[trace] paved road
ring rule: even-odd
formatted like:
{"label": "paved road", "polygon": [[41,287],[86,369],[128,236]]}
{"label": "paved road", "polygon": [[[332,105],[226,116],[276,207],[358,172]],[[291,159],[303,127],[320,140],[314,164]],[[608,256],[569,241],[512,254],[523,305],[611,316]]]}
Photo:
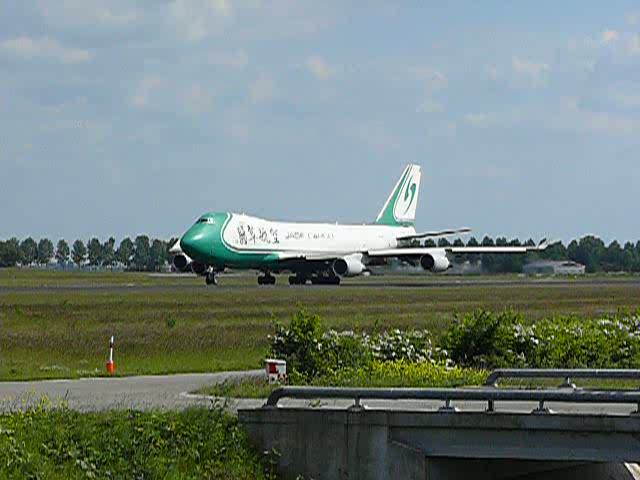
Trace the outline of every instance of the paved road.
{"label": "paved road", "polygon": [[[206,374],[187,374],[152,376],[103,378],[91,378],[72,380],[53,380],[18,382],[0,382],[0,411],[5,411],[25,408],[36,403],[44,396],[53,402],[64,401],[70,408],[83,411],[123,408],[147,409],[154,408],[165,409],[182,408],[195,405],[210,405],[212,400],[202,396],[190,395],[189,392],[230,379],[264,375],[263,369],[245,372],[225,372]],[[262,400],[244,402],[244,407],[259,406],[263,404]],[[228,406],[232,411],[238,407],[237,402],[231,401]]]}
{"label": "paved road", "polygon": [[[0,411],[23,409],[36,403],[44,396],[53,402],[64,401],[70,408],[82,411],[131,408],[140,409],[178,409],[190,406],[210,406],[213,398],[202,395],[196,395],[189,393],[204,387],[228,380],[265,375],[263,369],[243,372],[225,372],[205,374],[187,374],[106,378],[91,378],[72,380],[53,380],[18,382],[0,382]],[[635,410],[635,405],[575,404],[549,403],[547,407],[558,413],[581,414],[628,415]],[[444,405],[440,401],[401,401],[362,400],[362,404],[367,408],[427,411],[436,411]],[[286,407],[347,408],[353,404],[353,400],[330,400],[316,401],[283,399],[279,404]],[[496,402],[495,411],[503,413],[529,413],[537,407],[536,402]],[[257,408],[265,404],[263,399],[233,399],[225,401],[226,407],[233,412],[240,408]],[[485,411],[487,402],[453,402],[454,406],[465,412]]]}

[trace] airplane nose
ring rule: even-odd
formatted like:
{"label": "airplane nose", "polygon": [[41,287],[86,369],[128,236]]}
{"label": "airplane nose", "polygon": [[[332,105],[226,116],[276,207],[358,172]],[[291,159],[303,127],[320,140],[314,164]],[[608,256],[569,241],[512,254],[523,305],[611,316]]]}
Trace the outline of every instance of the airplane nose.
{"label": "airplane nose", "polygon": [[205,262],[207,261],[209,254],[209,244],[206,233],[203,229],[198,228],[196,229],[192,228],[184,234],[180,240],[180,246],[183,252],[193,259]]}

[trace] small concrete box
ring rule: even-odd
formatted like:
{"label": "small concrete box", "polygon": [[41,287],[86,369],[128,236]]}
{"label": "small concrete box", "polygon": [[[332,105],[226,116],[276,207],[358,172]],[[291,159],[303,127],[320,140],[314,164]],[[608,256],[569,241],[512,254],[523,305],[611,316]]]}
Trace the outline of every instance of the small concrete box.
{"label": "small concrete box", "polygon": [[282,383],[286,382],[287,377],[286,368],[286,361],[278,359],[265,359],[265,369],[269,383]]}

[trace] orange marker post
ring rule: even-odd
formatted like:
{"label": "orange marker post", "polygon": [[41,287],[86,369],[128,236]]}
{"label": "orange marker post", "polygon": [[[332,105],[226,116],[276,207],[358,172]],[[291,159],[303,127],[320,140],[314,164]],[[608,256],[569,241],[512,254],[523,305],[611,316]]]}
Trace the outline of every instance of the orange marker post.
{"label": "orange marker post", "polygon": [[107,372],[112,375],[115,373],[115,364],[113,360],[114,342],[114,336],[111,336],[110,341],[109,359],[106,365]]}

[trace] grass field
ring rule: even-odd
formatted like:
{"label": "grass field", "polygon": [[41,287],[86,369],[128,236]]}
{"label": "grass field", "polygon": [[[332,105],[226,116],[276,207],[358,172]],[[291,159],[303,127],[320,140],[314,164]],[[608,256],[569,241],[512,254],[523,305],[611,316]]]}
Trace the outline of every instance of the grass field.
{"label": "grass field", "polygon": [[254,368],[261,366],[273,320],[286,321],[301,307],[320,314],[325,324],[339,328],[370,329],[377,323],[380,327],[421,327],[437,333],[450,323],[456,314],[482,308],[490,310],[515,309],[533,320],[556,314],[575,314],[590,317],[640,306],[640,282],[628,278],[594,279],[556,283],[543,281],[533,284],[516,277],[474,278],[474,284],[459,284],[460,278],[424,276],[414,277],[375,277],[350,280],[340,287],[289,287],[284,276],[277,287],[257,287],[252,276],[221,277],[222,288],[206,288],[198,278],[157,276],[135,273],[75,273],[10,270],[0,270],[0,379],[5,380],[103,375],[110,335],[116,335],[116,362],[118,375],[207,371]]}

